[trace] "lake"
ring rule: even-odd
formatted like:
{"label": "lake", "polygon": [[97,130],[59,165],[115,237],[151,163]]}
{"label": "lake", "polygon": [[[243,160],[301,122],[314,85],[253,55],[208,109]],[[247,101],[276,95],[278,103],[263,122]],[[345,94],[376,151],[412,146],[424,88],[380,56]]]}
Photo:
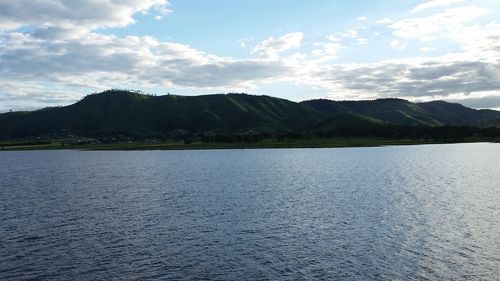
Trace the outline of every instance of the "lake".
{"label": "lake", "polygon": [[325,279],[376,280],[499,280],[500,269],[500,144],[477,143],[363,148],[159,151],[34,151],[0,152],[0,280],[90,280],[141,280],[162,279],[185,280],[298,280]]}

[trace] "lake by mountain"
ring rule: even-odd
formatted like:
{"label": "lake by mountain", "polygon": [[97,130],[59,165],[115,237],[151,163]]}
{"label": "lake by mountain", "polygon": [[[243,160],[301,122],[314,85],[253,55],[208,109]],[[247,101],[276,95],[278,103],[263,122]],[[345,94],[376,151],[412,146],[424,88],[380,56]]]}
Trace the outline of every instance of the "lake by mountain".
{"label": "lake by mountain", "polygon": [[359,148],[151,151],[26,151],[0,152],[0,280],[112,280],[116,279],[137,280],[165,279],[184,280],[308,280],[312,279],[391,280],[496,280],[500,273],[500,165],[500,143],[460,144]]}

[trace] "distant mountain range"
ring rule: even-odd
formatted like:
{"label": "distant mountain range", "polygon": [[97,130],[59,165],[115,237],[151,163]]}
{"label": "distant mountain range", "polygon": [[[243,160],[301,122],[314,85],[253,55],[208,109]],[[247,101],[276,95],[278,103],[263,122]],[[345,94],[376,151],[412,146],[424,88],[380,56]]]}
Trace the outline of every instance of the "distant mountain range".
{"label": "distant mountain range", "polygon": [[492,110],[475,110],[458,104],[441,101],[414,103],[401,99],[383,99],[363,101],[336,101],[321,99],[298,102],[267,96],[257,96],[245,94],[224,94],[193,96],[183,96],[173,95],[155,96],[123,90],[110,90],[101,93],[89,95],[78,102],[69,106],[48,108],[26,112],[12,112],[0,114],[0,139],[9,139],[56,134],[72,134],[82,136],[91,136],[107,134],[119,134],[139,136],[164,135],[176,132],[203,133],[278,133],[314,131],[326,131],[341,127],[360,127],[390,125],[431,126],[441,126],[448,125],[457,126],[496,127],[500,126],[500,112]]}

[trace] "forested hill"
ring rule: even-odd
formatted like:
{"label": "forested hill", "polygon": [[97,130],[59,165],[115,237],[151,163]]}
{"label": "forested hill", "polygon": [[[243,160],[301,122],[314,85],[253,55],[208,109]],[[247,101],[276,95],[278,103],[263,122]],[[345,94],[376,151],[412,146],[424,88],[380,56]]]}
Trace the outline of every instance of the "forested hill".
{"label": "forested hill", "polygon": [[136,136],[168,135],[181,133],[204,134],[238,134],[261,133],[274,134],[296,132],[326,131],[349,127],[360,128],[394,125],[445,126],[445,125],[486,127],[500,126],[500,112],[491,110],[475,110],[456,104],[439,101],[424,103],[413,103],[400,99],[384,99],[369,101],[349,101],[311,100],[298,103],[283,99],[267,96],[258,96],[243,94],[224,94],[193,96],[184,96],[172,95],[154,96],[135,92],[119,90],[111,90],[100,93],[89,95],[78,102],[69,106],[48,108],[26,112],[12,112],[0,114],[0,139],[23,138],[37,136],[71,134],[90,137],[98,135],[117,134]]}
{"label": "forested hill", "polygon": [[449,125],[458,126],[470,126],[487,127],[500,125],[500,112],[493,110],[479,110],[468,108],[460,104],[441,101],[434,101],[422,103],[413,103],[403,99],[391,98],[393,99],[383,99],[364,101],[335,101],[322,99],[306,101],[301,103],[323,112],[331,113],[336,112],[348,112],[369,117],[386,122],[398,125],[410,125],[441,126]]}

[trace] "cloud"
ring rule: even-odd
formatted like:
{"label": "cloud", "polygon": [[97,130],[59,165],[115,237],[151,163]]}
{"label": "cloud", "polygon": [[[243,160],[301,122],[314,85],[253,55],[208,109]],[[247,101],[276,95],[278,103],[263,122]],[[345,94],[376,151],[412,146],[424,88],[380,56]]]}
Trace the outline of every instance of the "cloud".
{"label": "cloud", "polygon": [[404,43],[399,40],[392,40],[390,44],[391,47],[395,49],[402,50],[406,48],[407,47],[407,43]]}
{"label": "cloud", "polygon": [[7,112],[12,109],[16,110],[20,109],[27,110],[33,110],[42,108],[51,105],[65,105],[75,101],[75,97],[74,94],[63,91],[55,85],[50,92],[48,91],[41,85],[27,81],[20,83],[16,81],[3,81],[0,84],[0,112]]}
{"label": "cloud", "polygon": [[91,1],[83,0],[53,0],[49,1],[39,0],[0,0],[0,30],[13,30],[24,26],[39,27],[43,26],[48,27],[59,27],[68,28],[75,27],[93,29],[111,27],[122,27],[130,24],[134,22],[133,15],[140,12],[144,13],[153,8],[160,13],[165,14],[169,12],[167,0],[143,0],[139,1],[131,0],[95,0]]}
{"label": "cloud", "polygon": [[[459,7],[417,18],[403,19],[392,23],[388,26],[393,29],[395,37],[391,42],[391,47],[398,49],[408,47],[408,39],[420,40],[422,36],[435,36],[440,40],[449,44],[450,40],[459,46],[455,52],[433,57],[428,56],[424,57],[394,59],[362,64],[343,64],[317,65],[311,68],[311,77],[307,80],[316,87],[327,89],[333,93],[330,97],[336,99],[348,98],[355,99],[387,97],[405,97],[411,99],[456,99],[457,95],[464,95],[472,106],[475,98],[487,101],[484,95],[500,90],[500,24],[496,22],[482,24],[478,22],[470,23],[473,19],[477,19],[487,14],[486,10],[478,7]],[[429,43],[425,47],[421,47],[421,51],[427,52],[436,49]],[[481,107],[494,107],[483,103]]]}
{"label": "cloud", "polygon": [[[150,49],[156,42],[152,39],[147,37],[141,38],[132,36],[121,39],[110,36],[88,33],[74,39],[64,38],[64,34],[71,34],[71,31],[57,29],[56,31],[45,30],[31,34],[19,33],[9,33],[3,37],[5,45],[0,51],[1,57],[0,72],[3,78],[8,77],[12,79],[22,78],[27,79],[36,79],[51,76],[79,75],[94,71],[105,72],[118,72],[145,64],[148,60],[143,61],[150,54]],[[62,34],[59,40],[52,40],[53,34]]]}
{"label": "cloud", "polygon": [[454,94],[465,93],[469,94],[477,92],[492,91],[500,89],[500,64],[483,61],[468,61],[456,60],[451,56],[432,59],[428,58],[422,58],[411,60],[395,60],[369,64],[359,64],[337,65],[318,71],[312,75],[321,78],[318,86],[329,87],[333,89],[344,89],[359,97],[367,96],[384,97],[446,97]]}
{"label": "cloud", "polygon": [[[170,2],[169,2],[165,0],[163,2],[159,1],[158,3],[154,5],[154,10],[161,16],[165,16],[169,15],[174,12],[173,11],[170,7]],[[142,11],[144,12],[142,13],[147,12],[148,9],[146,9]]]}
{"label": "cloud", "polygon": [[333,34],[337,36],[337,37],[341,37],[353,39],[358,39],[359,35],[359,32],[363,30],[367,30],[368,28],[369,27],[362,25],[358,25],[360,26],[354,26],[347,29],[342,32],[337,32]]}
{"label": "cloud", "polygon": [[434,8],[439,7],[448,6],[453,4],[460,3],[464,2],[464,0],[430,0],[432,1],[427,1],[420,4],[416,6],[412,9],[412,13],[415,13]]}
{"label": "cloud", "polygon": [[280,62],[267,61],[263,60],[220,60],[201,64],[183,65],[178,69],[168,66],[161,68],[160,71],[147,71],[145,76],[140,78],[142,80],[154,82],[168,81],[174,85],[178,86],[199,88],[202,87],[236,87],[241,88],[250,87],[247,83],[258,80],[278,79],[288,73],[292,73],[293,69]]}
{"label": "cloud", "polygon": [[254,38],[252,37],[247,37],[239,40],[238,41],[240,45],[240,47],[245,48],[247,48],[248,44],[254,40]]}
{"label": "cloud", "polygon": [[393,35],[397,37],[411,39],[431,40],[448,35],[449,33],[453,33],[462,28],[465,24],[483,16],[489,12],[486,9],[474,6],[465,6],[451,9],[441,12],[422,17],[406,19],[394,22],[387,26],[393,30]]}
{"label": "cloud", "polygon": [[280,53],[288,50],[293,49],[300,47],[304,36],[302,32],[295,32],[293,33],[289,33],[277,38],[271,37],[261,42],[255,46],[251,53],[263,58],[276,59]]}
{"label": "cloud", "polygon": [[359,45],[364,45],[368,43],[368,39],[364,38],[357,38],[356,40]]}
{"label": "cloud", "polygon": [[351,28],[347,30],[339,34],[341,35],[339,36],[351,38],[356,38],[358,35],[357,28]]}
{"label": "cloud", "polygon": [[[392,31],[392,36],[385,38],[386,32],[362,26],[352,27],[322,38],[315,42],[304,42],[304,34],[300,32],[288,33],[259,42],[251,49],[249,58],[241,59],[214,55],[188,45],[175,42],[165,42],[150,36],[133,36],[121,37],[99,33],[98,28],[125,26],[134,22],[134,14],[152,12],[152,17],[161,17],[172,12],[166,0],[148,0],[140,2],[130,0],[86,1],[0,0],[0,109],[42,107],[49,104],[66,104],[89,92],[112,88],[147,88],[251,89],[262,83],[284,82],[304,85],[330,93],[337,99],[347,98],[354,99],[389,97],[405,97],[411,99],[428,99],[439,98],[467,100],[471,104],[489,101],[483,94],[500,90],[500,25],[495,21],[485,24],[478,21],[489,12],[484,8],[473,6],[450,8],[443,3],[451,1],[430,1],[423,3],[418,12],[427,11],[439,7],[447,7],[444,11],[415,15],[397,20],[383,19],[375,23],[384,25]],[[425,57],[404,58],[360,64],[349,64],[345,57],[338,58],[340,50],[377,41],[390,42],[391,48],[412,50],[410,43],[424,41],[415,50],[424,52]],[[452,42],[458,46],[453,53],[430,57],[431,54],[443,53],[434,42]],[[248,48],[255,40],[251,37],[238,41],[242,47]],[[20,27],[30,27],[20,31],[15,29]],[[388,54],[397,53],[387,48]],[[348,45],[343,46],[343,41],[349,41]],[[399,57],[406,52],[397,52]]]}
{"label": "cloud", "polygon": [[392,23],[392,20],[391,19],[386,17],[386,18],[376,21],[376,24],[383,24],[383,25]]}
{"label": "cloud", "polygon": [[343,47],[340,42],[340,39],[335,35],[330,35],[326,37],[326,42],[318,42],[314,43],[315,49],[312,50],[311,54],[314,58],[318,58],[322,61],[326,61],[331,60],[337,58],[337,54],[339,50],[343,48]]}
{"label": "cloud", "polygon": [[452,102],[459,103],[468,107],[475,108],[500,108],[500,92],[495,92],[497,93],[491,93],[491,94],[487,96],[477,97],[472,97],[458,98],[446,99],[446,101]]}
{"label": "cloud", "polygon": [[[66,1],[60,0],[48,1],[34,0],[0,1],[0,105],[9,102],[9,107],[29,103],[31,108],[34,104],[49,103],[59,104],[78,97],[91,90],[100,90],[113,87],[149,88],[182,87],[205,88],[252,88],[254,82],[276,80],[294,71],[290,63],[279,56],[281,52],[301,46],[302,33],[291,33],[275,39],[270,38],[257,46],[255,50],[258,59],[236,59],[212,55],[184,44],[173,42],[161,42],[150,36],[135,36],[119,37],[97,33],[95,29],[100,28],[125,26],[134,22],[133,16],[138,13],[146,13],[152,10],[156,12],[156,19],[172,12],[166,0],[148,0],[142,1],[122,0]],[[20,27],[30,27],[23,32],[15,31]]]}
{"label": "cloud", "polygon": [[436,50],[436,48],[427,47],[423,47],[419,49],[420,51],[425,52],[430,52]]}
{"label": "cloud", "polygon": [[[212,55],[183,44],[171,42],[161,42],[149,36],[138,37],[134,36],[119,38],[112,35],[105,35],[78,29],[42,28],[29,33],[11,32],[0,35],[2,43],[0,47],[0,84],[8,82],[12,84],[23,85],[28,81],[37,87],[27,87],[22,91],[12,91],[15,95],[7,95],[0,90],[0,99],[7,96],[11,100],[17,95],[21,101],[27,93],[47,92],[47,88],[55,88],[47,85],[56,85],[61,89],[75,88],[97,89],[132,87],[132,88],[165,87],[228,88],[250,88],[254,82],[280,79],[294,70],[284,59],[234,59]],[[294,45],[278,47],[272,43],[278,53]],[[291,36],[284,36],[285,40]]]}

